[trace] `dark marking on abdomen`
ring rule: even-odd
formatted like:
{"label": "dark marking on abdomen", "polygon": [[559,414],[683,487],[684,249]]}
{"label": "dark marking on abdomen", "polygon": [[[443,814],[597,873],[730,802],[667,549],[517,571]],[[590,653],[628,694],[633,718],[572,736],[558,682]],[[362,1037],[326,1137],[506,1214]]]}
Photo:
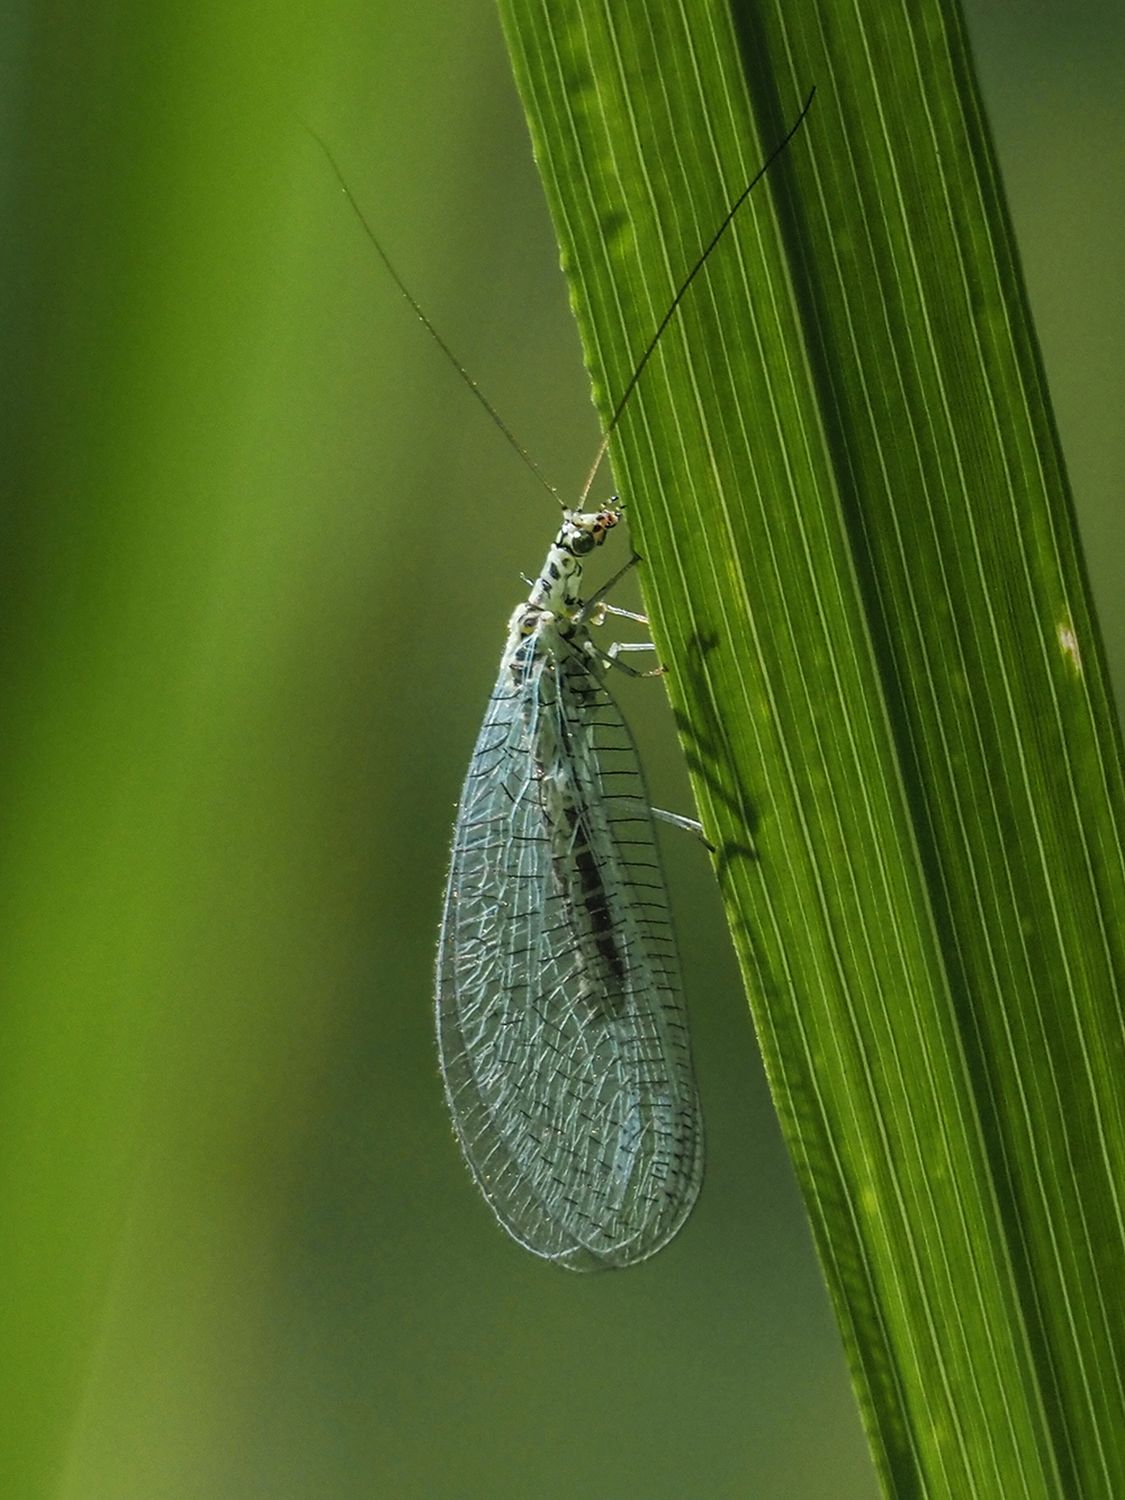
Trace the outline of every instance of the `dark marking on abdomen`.
{"label": "dark marking on abdomen", "polygon": [[574,850],[574,859],[579,879],[582,907],[589,920],[597,950],[614,980],[620,985],[625,981],[625,967],[614,930],[607,894],[600,870],[588,843]]}

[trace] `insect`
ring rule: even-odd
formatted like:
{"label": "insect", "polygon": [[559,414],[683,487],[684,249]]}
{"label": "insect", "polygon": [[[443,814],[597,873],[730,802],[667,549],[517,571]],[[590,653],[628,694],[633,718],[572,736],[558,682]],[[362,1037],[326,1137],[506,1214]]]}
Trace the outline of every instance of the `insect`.
{"label": "insect", "polygon": [[[811,92],[795,123],[736,201],[682,283],[618,399],[577,509],[567,509],[539,576],[510,620],[498,678],[472,755],[457,811],[437,954],[436,1015],[440,1065],[453,1124],[469,1168],[503,1228],[535,1254],[574,1270],[627,1266],[654,1254],[676,1234],[695,1204],[704,1172],[704,1138],[676,947],[650,810],[637,752],[604,679],[616,656],[597,647],[590,629],[606,606],[582,597],[583,563],[623,520],[615,501],[597,512],[583,509],[610,438],[642,372],[689,287],[749,193],[802,124],[814,96]],[[524,461],[538,470],[423,312],[384,252],[336,169],[352,207],[403,296]]]}
{"label": "insect", "polygon": [[606,662],[593,642],[580,590],[583,560],[620,521],[613,508],[594,513],[567,511],[541,574],[511,619],[497,683],[472,756],[456,819],[437,963],[437,1028],[447,1100],[467,1162],[503,1226],[531,1251],[573,1269],[626,1265],[653,1253],[675,1233],[695,1202],[703,1174],[703,1135],[675,944],[644,783],[630,734],[604,682]]}

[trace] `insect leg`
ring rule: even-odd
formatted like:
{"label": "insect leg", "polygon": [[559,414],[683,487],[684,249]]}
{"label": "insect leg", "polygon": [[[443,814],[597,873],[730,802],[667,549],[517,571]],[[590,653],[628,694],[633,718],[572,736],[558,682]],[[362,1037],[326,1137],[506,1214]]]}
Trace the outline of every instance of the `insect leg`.
{"label": "insect leg", "polygon": [[653,651],[656,647],[651,643],[635,643],[615,642],[604,650],[591,642],[587,648],[605,665],[616,669],[633,678],[648,678],[664,675],[667,669],[661,665],[647,671],[635,669],[619,659],[621,653],[641,651]]}
{"label": "insect leg", "polygon": [[650,807],[653,817],[692,834],[698,837],[708,850],[714,851],[714,847],[705,836],[702,824],[699,820],[654,807]]}
{"label": "insect leg", "polygon": [[605,597],[635,565],[642,560],[639,554],[634,553],[627,562],[612,575],[610,579],[589,598],[584,603],[578,615],[579,623],[586,623],[601,612],[601,618],[606,613],[626,614],[626,612],[604,604]]}
{"label": "insect leg", "polygon": [[649,621],[647,616],[641,613],[632,611],[603,602],[600,606],[600,617],[596,623],[601,623],[601,617],[608,615],[629,619],[648,626]]}

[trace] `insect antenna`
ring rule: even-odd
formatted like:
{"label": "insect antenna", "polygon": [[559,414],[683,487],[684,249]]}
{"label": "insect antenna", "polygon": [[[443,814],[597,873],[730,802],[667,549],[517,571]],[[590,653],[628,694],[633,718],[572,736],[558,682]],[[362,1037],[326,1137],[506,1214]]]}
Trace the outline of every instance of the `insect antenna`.
{"label": "insect antenna", "polygon": [[557,491],[505,422],[495,407],[434,325],[400,274],[374,231],[351,190],[327,143],[307,122],[301,122],[321,149],[363,231],[400,293],[448,361],[524,464],[561,507],[563,502]]}
{"label": "insect antenna", "polygon": [[774,147],[744,189],[735,200],[679,287],[660,322],[645,348],[613,410],[576,507],[583,510],[596,476],[606,455],[610,440],[645,368],[687,292],[741,207],[802,126],[812,104],[816,89],[814,84],[794,122],[784,136]]}
{"label": "insect antenna", "polygon": [[[393,263],[352,192],[329,146],[315,129],[302,120],[306,130],[321,149],[365,235],[399,291],[443,355],[523,463],[560,506],[564,505],[559,493],[505,422],[502,416],[432,322]],[[613,410],[577,504],[578,511],[584,509],[596,477],[606,455],[610,441],[648,363],[687,292],[746,200],[804,123],[817,89],[812,87],[796,119],[736,199],[680,285],[656,329],[652,335]]]}

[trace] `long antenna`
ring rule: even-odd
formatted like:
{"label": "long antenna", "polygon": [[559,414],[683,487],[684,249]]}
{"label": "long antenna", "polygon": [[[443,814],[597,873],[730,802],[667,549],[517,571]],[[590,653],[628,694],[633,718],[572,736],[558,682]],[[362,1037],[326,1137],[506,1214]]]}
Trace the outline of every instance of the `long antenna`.
{"label": "long antenna", "polygon": [[778,142],[733,204],[681,284],[650,340],[615,406],[576,507],[580,511],[584,506],[620,418],[663,334],[679,307],[689,288],[745,201],[797,133],[809,112],[816,90],[815,84],[811,89],[797,117],[783,138]]}
{"label": "long antenna", "polygon": [[354,196],[327,143],[307,122],[302,122],[323,152],[347,200],[369,241],[401,294],[443,354],[465,383],[512,448],[545,489],[562,505],[559,493],[515,436],[481,388],[444,339],[411,292],[376,235]]}
{"label": "long antenna", "polygon": [[[690,287],[743,204],[793,138],[805,120],[816,92],[815,85],[810,91],[796,119],[731,206],[681,284],[644,350],[615,406],[576,507],[580,511],[585,504],[618,423],[653,353]],[[431,321],[397,270],[355,198],[329,146],[307,122],[302,122],[325,156],[349,204],[366,236],[400,293],[448,361],[478,401],[494,424],[528,469],[559,504],[563,503],[557,491],[507,425],[495,407]]]}

